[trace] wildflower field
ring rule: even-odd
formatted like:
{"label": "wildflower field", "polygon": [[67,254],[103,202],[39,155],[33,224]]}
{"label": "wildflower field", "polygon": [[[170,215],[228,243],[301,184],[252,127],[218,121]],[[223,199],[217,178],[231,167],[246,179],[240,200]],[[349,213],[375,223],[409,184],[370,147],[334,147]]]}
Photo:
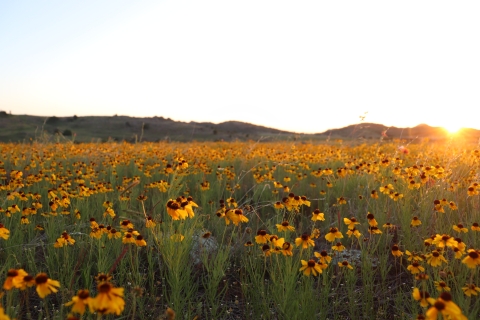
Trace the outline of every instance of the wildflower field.
{"label": "wildflower field", "polygon": [[455,141],[409,143],[395,140],[365,143],[336,141],[320,143],[281,142],[101,143],[79,144],[67,143],[0,144],[0,250],[2,286],[0,319],[337,319],[478,319],[480,315],[479,291],[480,242],[479,183],[480,147]]}

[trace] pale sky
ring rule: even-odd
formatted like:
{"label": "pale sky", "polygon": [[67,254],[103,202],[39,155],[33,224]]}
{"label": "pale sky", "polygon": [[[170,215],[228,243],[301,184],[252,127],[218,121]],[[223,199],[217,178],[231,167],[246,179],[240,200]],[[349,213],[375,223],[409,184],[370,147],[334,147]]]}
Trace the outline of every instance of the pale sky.
{"label": "pale sky", "polygon": [[423,123],[435,126],[462,126],[480,129],[480,65],[480,1],[296,1],[230,0],[100,1],[12,1],[0,0],[0,110],[14,113],[46,116],[125,115],[140,117],[162,116],[182,121],[217,122],[236,120],[297,132],[314,133],[358,123],[359,117],[367,112],[365,121],[400,127],[410,127]]}

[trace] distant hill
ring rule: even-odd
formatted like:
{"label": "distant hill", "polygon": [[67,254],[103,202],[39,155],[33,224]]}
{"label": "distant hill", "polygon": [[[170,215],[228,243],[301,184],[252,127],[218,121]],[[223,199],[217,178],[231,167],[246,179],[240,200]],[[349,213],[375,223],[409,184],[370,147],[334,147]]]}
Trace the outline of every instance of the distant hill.
{"label": "distant hill", "polygon": [[[441,140],[449,138],[448,133],[442,128],[429,126],[424,124],[411,128],[405,128],[387,127],[381,124],[363,123],[336,129],[331,129],[321,133],[313,134],[299,134],[237,121],[228,121],[217,124],[208,122],[188,122],[175,121],[169,118],[159,117],[139,118],[124,116],[46,117],[23,115],[12,115],[0,110],[0,142],[25,142],[42,139],[53,140],[73,140],[77,142],[106,141],[162,141],[166,140],[177,141],[238,141],[255,140],[268,141],[301,140],[323,141],[333,139],[358,140],[400,139],[413,140],[427,138],[434,140]],[[480,137],[480,131],[473,129],[463,129],[458,136],[465,140],[478,141]]]}
{"label": "distant hill", "polygon": [[69,117],[44,117],[24,115],[12,115],[0,111],[0,141],[9,142],[30,141],[30,139],[38,139],[46,135],[51,137],[56,135],[62,139],[72,139],[75,135],[75,141],[79,142],[102,141],[126,141],[131,142],[140,141],[158,141],[162,140],[183,141],[208,141],[223,140],[227,141],[238,140],[283,140],[293,138],[297,134],[271,128],[235,121],[230,121],[217,124],[205,122],[183,122],[161,117],[138,118],[125,116],[93,116],[79,117],[75,116]]}
{"label": "distant hill", "polygon": [[[432,127],[425,124],[421,124],[412,128],[408,128],[388,127],[384,125],[372,123],[361,123],[337,129],[331,129],[321,133],[317,133],[316,136],[323,137],[327,137],[337,139],[378,139],[381,137],[386,140],[393,139],[403,139],[408,140],[423,139],[427,138],[433,141],[449,139],[451,136],[448,131],[441,127]],[[459,130],[455,137],[470,141],[478,141],[480,138],[480,131],[475,129],[466,128]]]}

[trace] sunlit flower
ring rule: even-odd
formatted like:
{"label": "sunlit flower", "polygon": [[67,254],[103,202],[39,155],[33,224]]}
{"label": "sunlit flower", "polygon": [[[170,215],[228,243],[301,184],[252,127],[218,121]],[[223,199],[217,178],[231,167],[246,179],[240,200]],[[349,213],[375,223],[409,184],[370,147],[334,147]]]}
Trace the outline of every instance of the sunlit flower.
{"label": "sunlit flower", "polygon": [[474,231],[480,231],[480,227],[479,223],[475,222],[474,222],[471,227],[471,230]]}
{"label": "sunlit flower", "polygon": [[391,252],[393,256],[397,257],[401,257],[403,254],[403,252],[399,249],[398,245],[394,244],[391,249]]}
{"label": "sunlit flower", "polygon": [[249,221],[249,219],[245,216],[243,214],[243,210],[241,209],[230,209],[228,210],[227,210],[226,214],[231,221],[232,221],[234,225],[238,226],[239,223],[245,223]]}
{"label": "sunlit flower", "polygon": [[345,246],[342,246],[344,245],[340,242],[336,243],[333,247],[332,245],[332,250],[336,251],[341,252],[345,250]]}
{"label": "sunlit flower", "polygon": [[369,226],[373,227],[377,227],[378,225],[378,223],[375,218],[373,214],[369,212],[367,214],[367,218],[369,225]]}
{"label": "sunlit flower", "polygon": [[324,212],[323,214],[319,209],[315,209],[312,213],[312,217],[311,220],[314,221],[323,221],[325,220],[324,216]]}
{"label": "sunlit flower", "polygon": [[347,234],[349,238],[353,235],[354,236],[358,239],[361,235],[361,233],[355,228],[351,229],[350,228],[347,232]]}
{"label": "sunlit flower", "polygon": [[10,290],[14,287],[16,287],[16,284],[21,282],[24,281],[24,277],[29,275],[29,274],[22,269],[10,269],[7,273],[7,278],[4,283],[2,288],[6,290]]}
{"label": "sunlit flower", "polygon": [[407,266],[407,270],[408,270],[413,274],[417,274],[425,271],[425,268],[420,265],[417,261],[413,261],[412,264],[411,264]]}
{"label": "sunlit flower", "polygon": [[93,298],[90,297],[89,292],[88,290],[79,290],[76,296],[73,297],[71,301],[65,303],[65,306],[72,306],[71,312],[76,313],[83,315],[85,312],[87,305],[92,313],[93,313]]}
{"label": "sunlit flower", "polygon": [[437,290],[441,292],[445,291],[449,291],[452,289],[443,281],[434,281],[434,284]]}
{"label": "sunlit flower", "polygon": [[44,298],[48,295],[52,293],[56,293],[57,292],[60,285],[59,281],[50,279],[48,278],[47,274],[43,273],[39,273],[35,278],[36,288],[36,290],[40,298]]}
{"label": "sunlit flower", "polygon": [[433,267],[441,266],[443,262],[444,263],[448,263],[444,256],[439,252],[436,250],[435,250],[430,253],[426,255],[427,259],[427,263],[431,265]]}
{"label": "sunlit flower", "polygon": [[438,248],[451,247],[451,248],[457,246],[458,244],[458,242],[452,237],[446,234],[441,235],[437,234],[433,240],[432,244],[436,245]]}
{"label": "sunlit flower", "polygon": [[0,238],[4,238],[2,239],[7,240],[9,238],[10,232],[4,225],[0,223]]}
{"label": "sunlit flower", "polygon": [[456,232],[460,232],[467,233],[468,231],[469,230],[462,225],[464,224],[456,224],[458,225],[453,225],[453,230],[458,231]]}
{"label": "sunlit flower", "polygon": [[317,275],[322,273],[324,271],[323,270],[320,264],[319,264],[313,260],[307,260],[309,261],[301,260],[302,266],[299,270],[299,271],[303,271],[303,274],[307,276],[310,276],[310,274],[313,274],[313,276],[317,276]]}
{"label": "sunlit flower", "polygon": [[416,227],[422,224],[422,223],[418,217],[416,216],[414,216],[411,221],[410,226],[412,227]]}
{"label": "sunlit flower", "polygon": [[469,297],[471,297],[473,295],[477,296],[480,291],[480,287],[478,287],[474,284],[470,284],[468,285],[462,288],[462,289],[465,295],[466,295]]}
{"label": "sunlit flower", "polygon": [[124,288],[116,288],[109,282],[103,282],[98,285],[98,293],[91,303],[94,309],[98,312],[102,314],[113,314],[120,315],[123,310],[124,310],[125,302],[123,298],[124,294]]}
{"label": "sunlit flower", "polygon": [[146,220],[146,228],[153,228],[157,225],[156,224],[152,217],[150,216],[148,216]]}
{"label": "sunlit flower", "polygon": [[269,236],[265,230],[258,230],[257,232],[257,236],[255,236],[255,239],[258,244],[264,244],[268,242],[268,240]]}
{"label": "sunlit flower", "polygon": [[368,232],[371,234],[382,234],[382,231],[376,226],[369,226],[368,228]]}
{"label": "sunlit flower", "polygon": [[337,228],[333,227],[331,228],[330,228],[329,232],[325,235],[325,239],[330,242],[336,241],[334,240],[336,239],[344,238],[342,234]]}
{"label": "sunlit flower", "polygon": [[308,233],[304,233],[301,235],[302,236],[295,239],[295,243],[297,247],[302,245],[302,249],[306,249],[310,246],[314,247],[314,242],[311,238],[310,240],[310,236]]}
{"label": "sunlit flower", "polygon": [[420,291],[416,286],[413,290],[412,295],[415,300],[420,302],[420,304],[422,307],[426,307],[434,303],[435,299],[431,298],[428,292],[424,291]]}
{"label": "sunlit flower", "polygon": [[480,255],[477,251],[473,249],[469,249],[468,251],[468,255],[462,260],[462,263],[466,264],[467,266],[468,267],[473,269],[480,265]]}
{"label": "sunlit flower", "polygon": [[353,217],[349,219],[348,218],[344,218],[343,220],[349,230],[355,229],[355,225],[361,224],[356,220],[357,219]]}
{"label": "sunlit flower", "polygon": [[332,258],[332,257],[328,255],[327,251],[324,250],[319,253],[318,252],[314,252],[315,257],[317,257],[321,263],[325,264],[329,264],[331,262]]}
{"label": "sunlit flower", "polygon": [[353,266],[349,264],[349,262],[345,260],[341,262],[338,262],[338,266],[341,268],[347,268],[353,270]]}
{"label": "sunlit flower", "polygon": [[446,292],[442,292],[439,298],[431,303],[433,306],[429,308],[427,312],[426,311],[426,316],[428,320],[434,320],[438,319],[438,315],[441,313],[444,319],[461,320],[467,320],[468,318],[464,315],[459,307],[452,301],[452,297],[450,293]]}
{"label": "sunlit flower", "polygon": [[284,242],[282,246],[282,251],[281,251],[284,256],[292,256],[293,254],[292,249],[293,251],[293,246],[288,242]]}

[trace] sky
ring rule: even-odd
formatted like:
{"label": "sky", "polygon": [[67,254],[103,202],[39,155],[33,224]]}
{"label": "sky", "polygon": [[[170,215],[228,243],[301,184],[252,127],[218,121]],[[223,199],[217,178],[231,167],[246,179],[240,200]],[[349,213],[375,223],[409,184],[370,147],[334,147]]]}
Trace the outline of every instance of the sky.
{"label": "sky", "polygon": [[164,116],[178,121],[219,122],[233,120],[302,133],[313,133],[363,122],[371,122],[400,127],[412,127],[422,123],[454,129],[460,127],[480,128],[477,115],[480,108],[480,1],[318,1],[246,0],[236,1],[184,0],[44,1],[0,1],[0,110],[18,114],[45,116],[127,115],[137,117]]}

